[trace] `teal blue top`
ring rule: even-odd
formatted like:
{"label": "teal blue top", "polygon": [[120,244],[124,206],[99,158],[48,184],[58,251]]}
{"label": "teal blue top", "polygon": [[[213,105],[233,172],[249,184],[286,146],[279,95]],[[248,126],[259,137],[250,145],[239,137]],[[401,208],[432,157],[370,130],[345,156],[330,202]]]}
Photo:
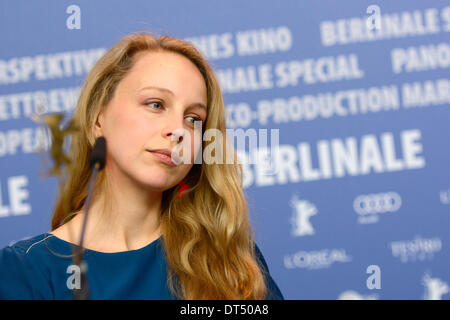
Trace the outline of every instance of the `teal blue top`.
{"label": "teal blue top", "polygon": [[[51,234],[46,233],[21,241],[0,250],[0,299],[72,299],[72,290],[68,288],[74,284],[74,270],[68,267],[73,264],[71,257],[63,257],[59,255],[70,255],[72,245],[65,241]],[[84,257],[88,267],[87,276],[91,299],[139,299],[172,300],[177,298],[171,294],[167,284],[167,274],[164,250],[161,237],[140,249],[113,253],[104,253],[87,249],[85,250]],[[258,247],[255,245],[257,256],[265,271],[268,290],[267,299],[284,299],[278,287],[270,275],[265,261]]]}

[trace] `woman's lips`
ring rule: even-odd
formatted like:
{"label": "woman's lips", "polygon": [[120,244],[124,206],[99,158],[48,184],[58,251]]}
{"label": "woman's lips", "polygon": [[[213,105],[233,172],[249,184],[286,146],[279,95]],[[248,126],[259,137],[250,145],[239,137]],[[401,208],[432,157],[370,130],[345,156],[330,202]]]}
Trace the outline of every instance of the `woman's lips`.
{"label": "woman's lips", "polygon": [[166,154],[161,153],[154,151],[150,151],[151,154],[159,160],[164,163],[172,167],[177,165],[172,159],[171,157]]}

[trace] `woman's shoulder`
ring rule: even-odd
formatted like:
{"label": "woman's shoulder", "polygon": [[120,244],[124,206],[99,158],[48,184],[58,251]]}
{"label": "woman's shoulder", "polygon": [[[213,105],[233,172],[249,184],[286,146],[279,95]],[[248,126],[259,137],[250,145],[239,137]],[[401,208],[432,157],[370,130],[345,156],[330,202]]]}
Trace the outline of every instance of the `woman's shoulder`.
{"label": "woman's shoulder", "polygon": [[6,255],[11,254],[20,256],[24,256],[28,254],[32,248],[41,243],[47,238],[50,236],[48,233],[44,233],[31,237],[12,242],[7,246],[0,250],[1,253],[8,254]]}
{"label": "woman's shoulder", "polygon": [[27,272],[41,275],[43,274],[47,275],[53,268],[58,266],[62,263],[65,263],[67,259],[58,259],[58,252],[60,257],[64,257],[63,255],[70,252],[70,248],[66,248],[56,240],[55,235],[48,233],[43,233],[41,234],[14,242],[0,250],[0,270],[4,270],[8,268],[22,267],[27,268]]}
{"label": "woman's shoulder", "polygon": [[38,266],[36,257],[42,256],[39,251],[44,252],[44,247],[39,247],[49,234],[41,234],[36,236],[18,241],[5,247],[0,250],[0,299],[29,299],[33,298],[36,292],[36,284],[44,281],[44,275]]}
{"label": "woman's shoulder", "polygon": [[[32,237],[16,241],[1,249],[0,250],[0,265],[1,265],[7,262],[24,260],[33,256],[36,251],[44,249],[43,242],[52,235],[44,233]],[[33,255],[30,255],[30,253],[33,249]]]}

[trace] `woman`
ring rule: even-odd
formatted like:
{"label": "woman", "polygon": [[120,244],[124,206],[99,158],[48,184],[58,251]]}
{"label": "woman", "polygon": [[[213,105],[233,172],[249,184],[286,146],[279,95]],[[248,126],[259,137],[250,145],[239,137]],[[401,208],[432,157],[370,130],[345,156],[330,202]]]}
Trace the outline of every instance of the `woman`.
{"label": "woman", "polygon": [[[0,251],[0,274],[9,274],[0,285],[0,298],[24,299],[71,299],[71,289],[77,289],[76,272],[71,269],[71,245],[78,242],[83,219],[88,180],[90,176],[89,156],[96,137],[106,137],[107,145],[106,167],[99,174],[84,238],[84,255],[88,267],[87,278],[92,299],[283,299],[282,295],[269,273],[263,257],[255,244],[242,187],[242,169],[233,150],[233,164],[197,162],[198,156],[211,142],[202,142],[202,134],[209,129],[219,129],[224,140],[217,152],[232,150],[226,140],[224,104],[218,82],[209,65],[197,50],[189,43],[166,36],[156,38],[147,34],[133,34],[123,38],[98,61],[85,80],[73,119],[79,130],[72,138],[71,153],[73,164],[66,183],[60,192],[52,220],[52,231],[15,244]],[[184,149],[179,153],[182,163],[166,155],[182,144]]]}

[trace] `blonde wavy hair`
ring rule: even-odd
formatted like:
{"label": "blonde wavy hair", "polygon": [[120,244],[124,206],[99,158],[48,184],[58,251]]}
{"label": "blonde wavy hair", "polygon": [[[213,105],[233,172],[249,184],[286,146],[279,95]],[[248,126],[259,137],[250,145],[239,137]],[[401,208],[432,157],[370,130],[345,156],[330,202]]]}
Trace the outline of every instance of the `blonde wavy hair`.
{"label": "blonde wavy hair", "polygon": [[[165,51],[180,54],[192,61],[204,77],[207,90],[207,104],[208,114],[203,130],[214,128],[221,132],[224,140],[223,149],[217,152],[232,152],[234,163],[218,164],[194,164],[184,180],[191,188],[181,197],[177,197],[177,186],[163,192],[161,208],[161,218],[162,244],[164,248],[168,274],[168,286],[173,294],[180,299],[264,299],[267,292],[267,284],[265,280],[265,270],[256,255],[253,231],[249,219],[248,207],[243,190],[243,177],[242,166],[237,160],[236,152],[227,141],[224,104],[220,86],[214,73],[208,63],[194,46],[185,41],[167,36],[156,37],[148,33],[139,33],[125,36],[99,59],[87,76],[80,93],[73,120],[80,130],[72,136],[70,146],[72,165],[65,182],[58,195],[51,223],[52,231],[73,217],[75,212],[82,210],[86,198],[88,181],[91,174],[89,163],[89,156],[95,141],[94,128],[98,115],[111,99],[118,84],[129,72],[138,58],[138,52]],[[97,181],[98,190],[106,190],[107,182],[104,169],[99,175]],[[203,142],[203,149],[211,142]]]}

